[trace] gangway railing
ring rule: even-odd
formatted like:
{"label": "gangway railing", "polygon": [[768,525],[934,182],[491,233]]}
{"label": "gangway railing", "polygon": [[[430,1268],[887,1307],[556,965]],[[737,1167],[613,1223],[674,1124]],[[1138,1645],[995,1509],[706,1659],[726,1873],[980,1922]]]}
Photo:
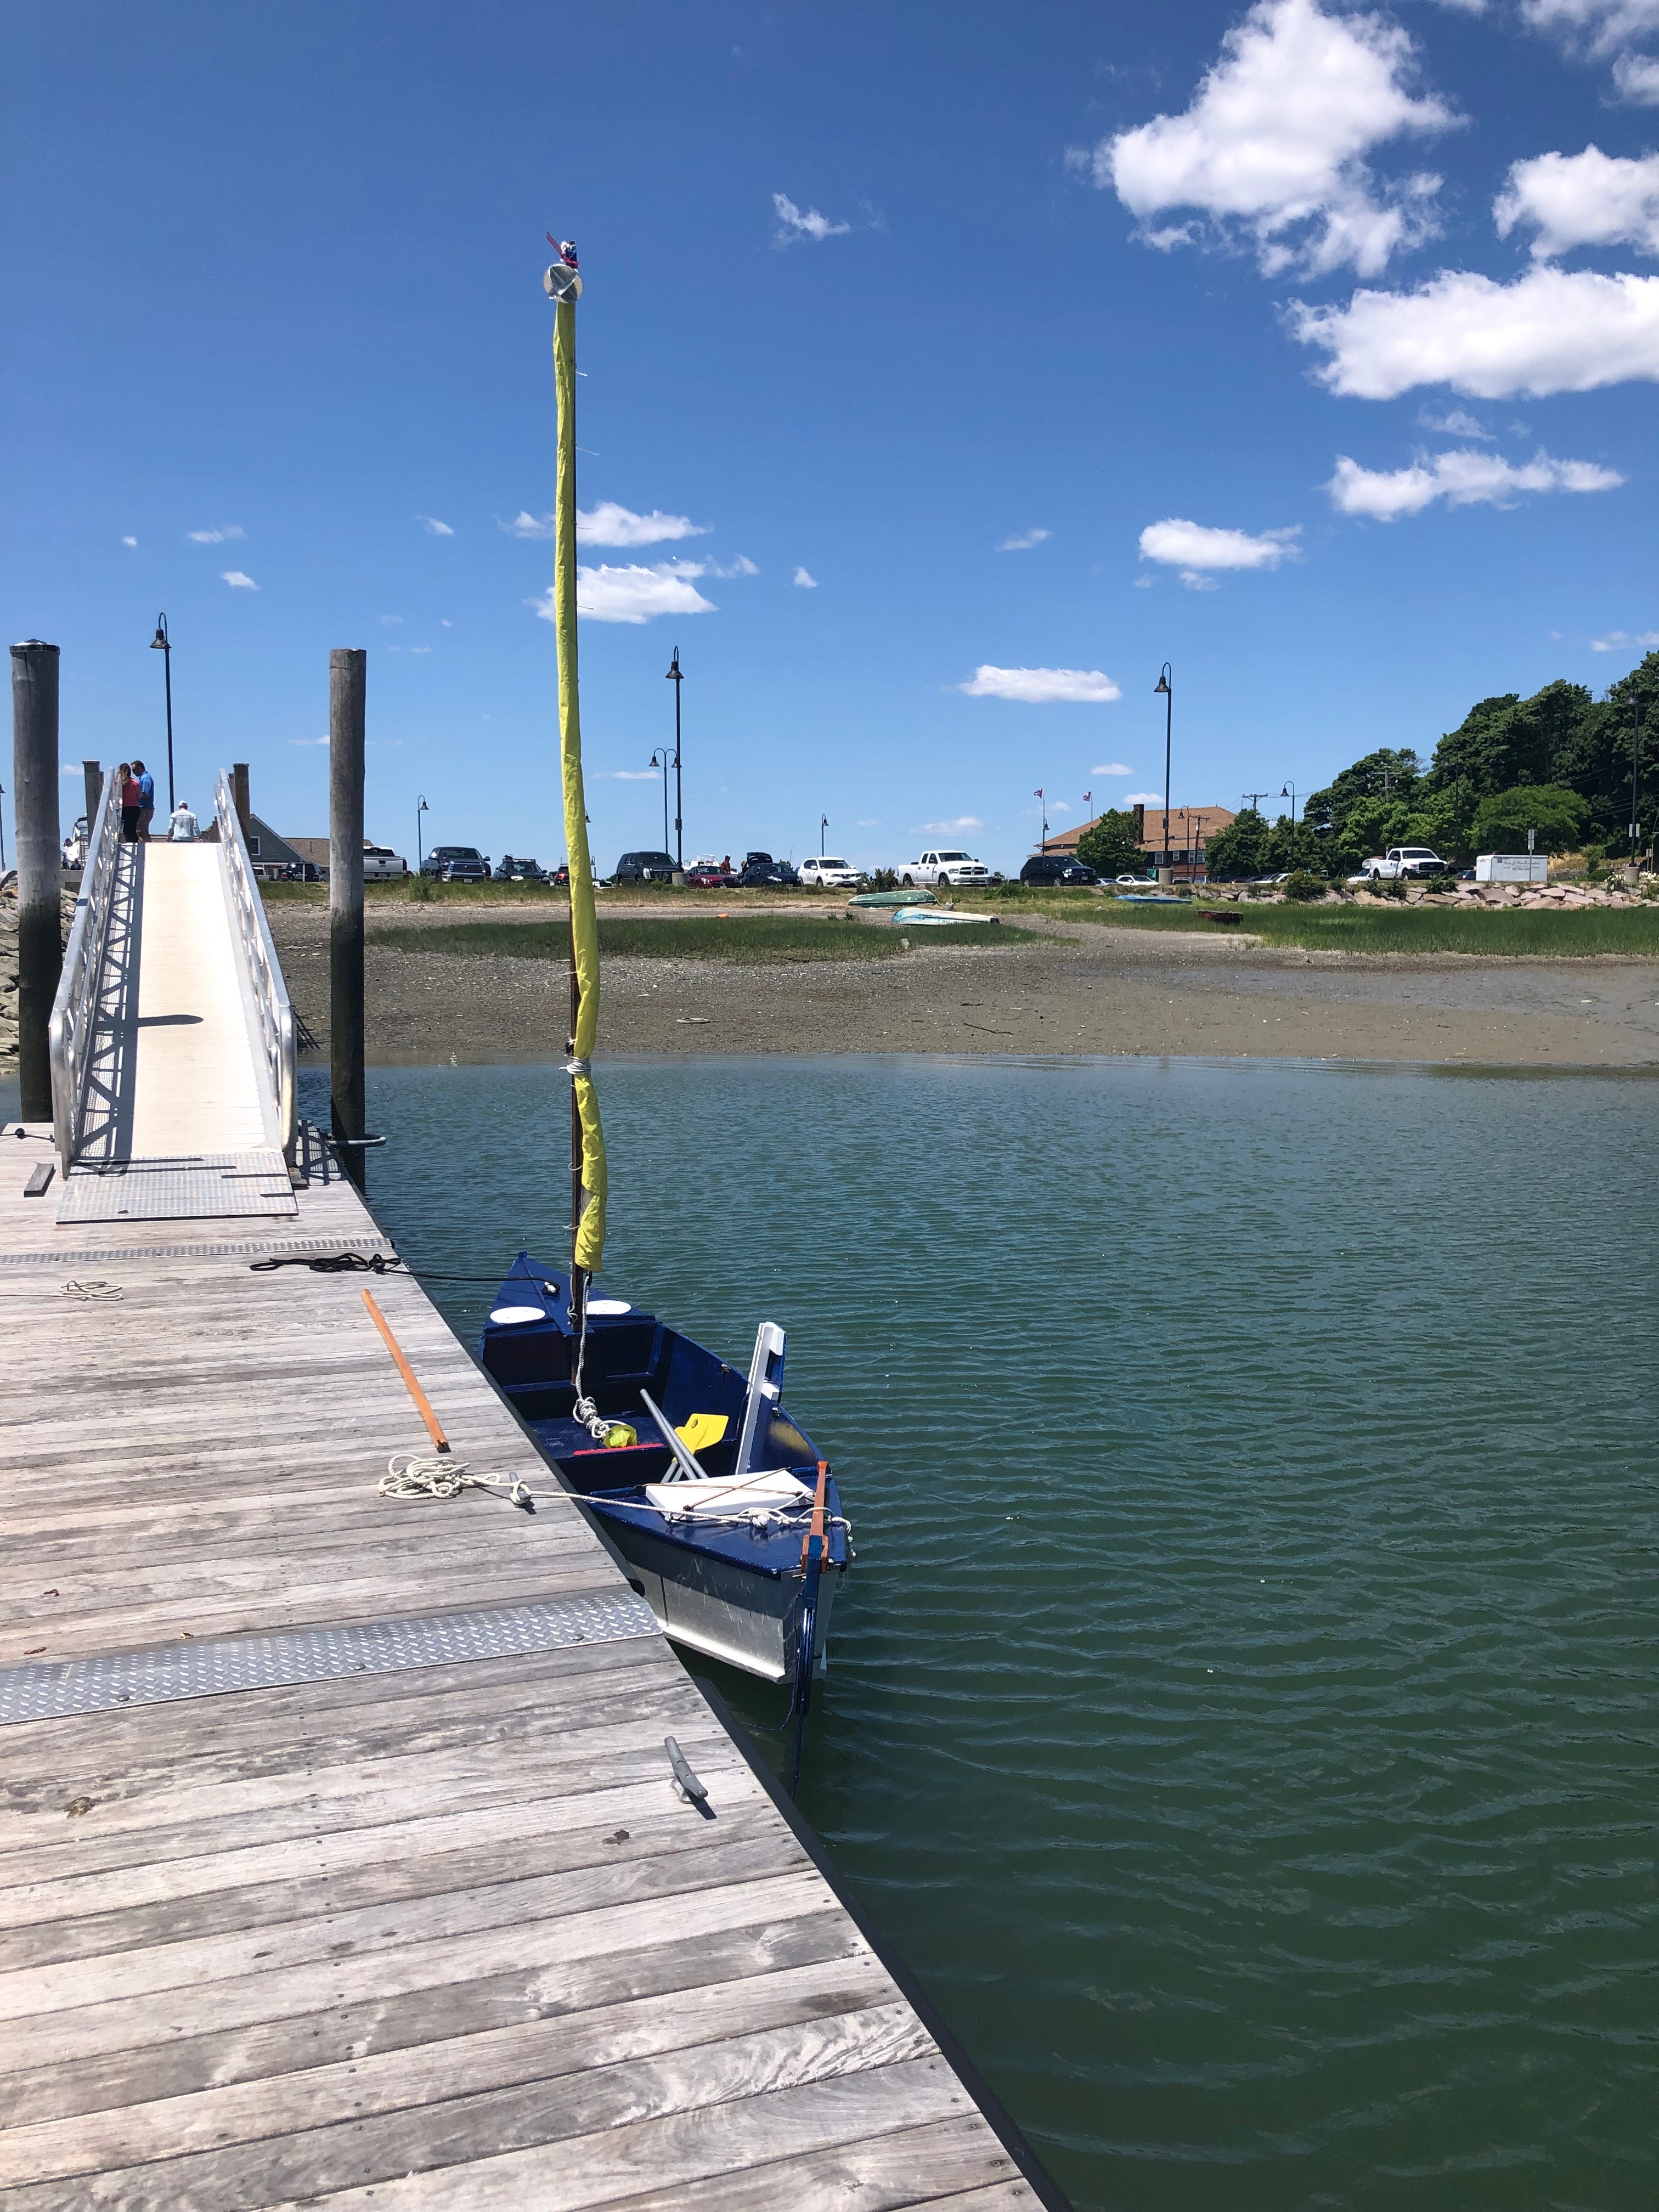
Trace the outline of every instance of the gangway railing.
{"label": "gangway railing", "polygon": [[88,1070],[93,1060],[99,1003],[99,986],[121,849],[121,812],[114,771],[106,775],[103,793],[88,842],[80,892],[48,1030],[55,1145],[65,1175],[78,1152],[85,1115]]}
{"label": "gangway railing", "polygon": [[216,817],[242,951],[252,987],[266,1068],[276,1113],[280,1148],[292,1162],[297,1125],[297,1102],[295,1019],[228,777],[222,770],[216,782]]}

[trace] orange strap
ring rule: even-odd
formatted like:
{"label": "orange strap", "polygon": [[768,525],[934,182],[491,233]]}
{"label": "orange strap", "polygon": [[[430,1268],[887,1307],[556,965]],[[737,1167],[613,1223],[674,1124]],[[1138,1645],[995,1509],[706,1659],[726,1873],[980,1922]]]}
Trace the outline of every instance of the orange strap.
{"label": "orange strap", "polygon": [[[373,1295],[365,1288],[362,1293],[363,1301],[381,1334],[421,1415],[438,1454],[448,1454],[450,1444],[424,1393]],[[820,1482],[820,1505],[822,1502],[822,1479]]]}
{"label": "orange strap", "polygon": [[803,1570],[806,1566],[812,1537],[823,1540],[825,1530],[824,1523],[828,1463],[821,1459],[817,1463],[817,1476],[813,1510],[807,1534],[804,1539],[801,1564]]}

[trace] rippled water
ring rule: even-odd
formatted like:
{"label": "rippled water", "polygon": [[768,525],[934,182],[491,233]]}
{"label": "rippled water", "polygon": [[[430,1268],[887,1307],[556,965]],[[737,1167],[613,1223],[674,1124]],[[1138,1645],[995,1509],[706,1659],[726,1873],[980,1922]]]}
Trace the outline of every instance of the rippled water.
{"label": "rippled water", "polygon": [[[805,1813],[1079,2206],[1223,2212],[1285,2208],[1650,2208],[1659,2188],[1659,1904],[1656,1900],[1655,1291],[1646,1263],[1650,1084],[1260,1064],[769,1060],[606,1065],[603,1083],[614,1194],[605,1285],[736,1355],[764,1316],[790,1327],[788,1398],[836,1462],[858,1541],[800,1798]],[[488,1273],[524,1243],[558,1250],[568,1108],[551,1069],[371,1070],[374,1205],[416,1265]],[[488,1292],[433,1285],[470,1340]],[[775,1693],[728,1677],[720,1685],[757,1723],[776,1717]]]}

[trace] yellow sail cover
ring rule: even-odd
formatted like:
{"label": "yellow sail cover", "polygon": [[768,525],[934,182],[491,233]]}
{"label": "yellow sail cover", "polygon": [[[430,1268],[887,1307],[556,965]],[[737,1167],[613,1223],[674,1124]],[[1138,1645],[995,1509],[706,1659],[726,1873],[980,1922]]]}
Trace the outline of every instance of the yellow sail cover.
{"label": "yellow sail cover", "polygon": [[605,1145],[596,1091],[588,1066],[597,1038],[600,987],[597,921],[582,774],[578,675],[576,587],[575,303],[568,296],[557,301],[553,344],[558,416],[556,535],[555,619],[558,658],[562,771],[574,954],[580,994],[571,1073],[582,1132],[582,1203],[574,1240],[574,1264],[592,1273],[600,1267],[605,1237],[607,1181]]}

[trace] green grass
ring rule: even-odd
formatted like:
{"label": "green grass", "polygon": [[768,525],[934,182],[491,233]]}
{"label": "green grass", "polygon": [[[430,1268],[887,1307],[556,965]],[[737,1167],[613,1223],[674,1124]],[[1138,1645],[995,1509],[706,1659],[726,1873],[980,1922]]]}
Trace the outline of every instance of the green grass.
{"label": "green grass", "polygon": [[1242,917],[1237,927],[1205,922],[1199,907],[1140,907],[1101,899],[1064,908],[1065,918],[1110,927],[1222,936],[1253,933],[1270,945],[1376,955],[1455,952],[1504,957],[1565,957],[1614,954],[1659,957],[1659,905],[1626,909],[1592,908],[1575,913],[1540,910],[1357,908],[1245,902],[1235,909]]}
{"label": "green grass", "polygon": [[[774,915],[725,922],[714,917],[663,919],[601,916],[599,923],[601,955],[722,960],[742,963],[882,958],[902,950],[900,933],[848,921]],[[410,952],[438,952],[532,959],[565,959],[568,948],[568,926],[560,921],[489,921],[450,926],[375,927],[369,932],[369,941]]]}

